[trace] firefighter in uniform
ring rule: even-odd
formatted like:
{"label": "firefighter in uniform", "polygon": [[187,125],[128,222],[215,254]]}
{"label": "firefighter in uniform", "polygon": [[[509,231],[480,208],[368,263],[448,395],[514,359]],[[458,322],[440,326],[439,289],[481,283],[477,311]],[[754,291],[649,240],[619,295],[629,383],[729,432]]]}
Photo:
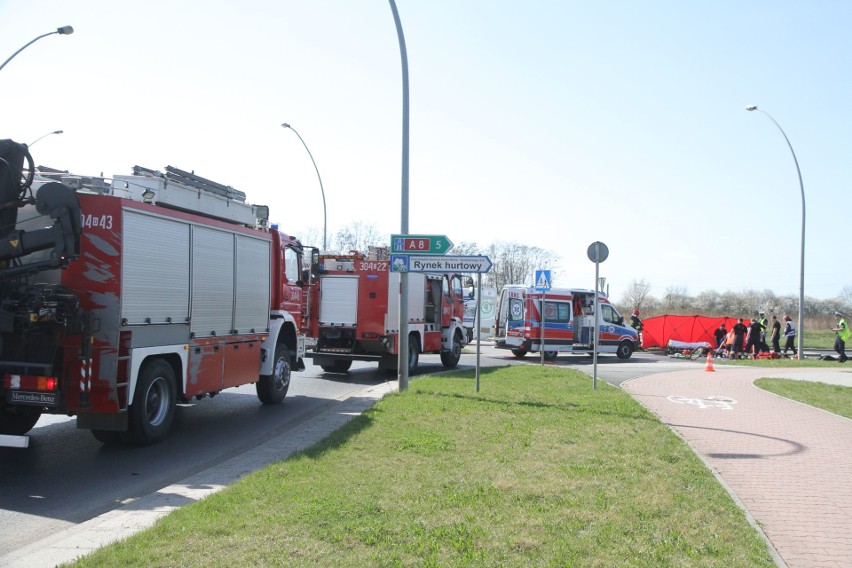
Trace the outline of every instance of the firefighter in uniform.
{"label": "firefighter in uniform", "polygon": [[631,316],[630,320],[630,324],[636,331],[639,336],[640,342],[641,346],[641,334],[643,326],[642,321],[639,316],[639,309],[634,309]]}

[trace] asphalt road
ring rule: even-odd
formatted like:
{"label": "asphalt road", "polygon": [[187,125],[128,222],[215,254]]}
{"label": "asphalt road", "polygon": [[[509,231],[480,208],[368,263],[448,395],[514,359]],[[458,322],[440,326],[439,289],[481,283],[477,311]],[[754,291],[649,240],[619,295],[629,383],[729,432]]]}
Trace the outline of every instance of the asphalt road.
{"label": "asphalt road", "polygon": [[[264,406],[258,402],[253,385],[227,390],[218,396],[179,407],[171,435],[164,442],[147,447],[104,446],[86,431],[76,429],[74,418],[50,416],[42,418],[30,434],[30,447],[25,449],[0,448],[0,556],[51,533],[88,520],[258,446],[273,437],[280,436],[352,394],[397,377],[378,370],[374,364],[358,363],[346,374],[328,374],[309,363],[305,372],[294,373],[289,393],[282,405]],[[611,356],[600,356],[596,370],[589,356],[561,356],[553,364],[577,369],[617,386],[627,379],[643,375],[700,363],[674,360],[641,352],[626,362]],[[533,354],[519,360],[506,351],[482,345],[479,364],[483,367],[524,364],[539,364],[540,359]],[[437,355],[422,355],[417,375],[444,370]],[[475,364],[475,345],[466,347],[459,368],[473,368]]]}

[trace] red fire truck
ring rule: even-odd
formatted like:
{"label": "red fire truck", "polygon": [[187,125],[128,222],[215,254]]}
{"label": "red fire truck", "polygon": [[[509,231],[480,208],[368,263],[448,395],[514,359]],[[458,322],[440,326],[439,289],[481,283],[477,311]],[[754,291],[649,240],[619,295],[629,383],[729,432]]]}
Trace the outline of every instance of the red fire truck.
{"label": "red fire truck", "polygon": [[78,428],[90,429],[99,441],[148,444],[161,440],[171,428],[177,403],[214,395],[226,388],[255,382],[258,397],[263,404],[280,403],[288,391],[291,370],[303,370],[304,345],[300,273],[302,249],[299,241],[267,226],[268,208],[249,205],[241,192],[169,166],[164,174],[136,166],[133,175],[117,176],[110,183],[100,178],[78,178],[53,169],[37,176],[26,146],[4,139],[0,145],[0,330],[0,439],[21,436],[30,430],[43,413],[76,415]]}
{"label": "red fire truck", "polygon": [[[399,273],[389,271],[388,248],[373,248],[366,254],[355,252],[349,255],[315,255],[312,261],[312,278],[307,337],[312,344],[306,355],[328,372],[347,372],[354,360],[375,361],[383,369],[396,370],[398,363],[399,329]],[[460,275],[410,273],[408,286],[409,342],[409,372],[416,370],[421,353],[440,354],[442,364],[448,369],[458,364],[467,336],[463,323],[464,305],[462,283]]]}

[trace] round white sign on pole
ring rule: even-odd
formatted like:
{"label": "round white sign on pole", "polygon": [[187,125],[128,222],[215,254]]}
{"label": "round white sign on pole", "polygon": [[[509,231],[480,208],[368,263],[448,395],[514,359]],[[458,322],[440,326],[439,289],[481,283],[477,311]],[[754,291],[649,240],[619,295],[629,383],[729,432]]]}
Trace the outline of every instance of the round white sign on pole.
{"label": "round white sign on pole", "polygon": [[590,245],[587,251],[588,258],[593,262],[599,263],[605,261],[607,258],[609,253],[608,248],[604,243],[597,241]]}

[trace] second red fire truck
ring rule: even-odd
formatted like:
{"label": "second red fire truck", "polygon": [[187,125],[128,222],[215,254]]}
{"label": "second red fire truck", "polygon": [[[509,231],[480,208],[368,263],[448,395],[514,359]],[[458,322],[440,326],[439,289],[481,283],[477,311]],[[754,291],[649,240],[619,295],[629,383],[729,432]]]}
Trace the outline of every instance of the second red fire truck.
{"label": "second red fire truck", "polygon": [[[346,372],[355,360],[376,361],[382,369],[397,370],[399,339],[399,273],[389,271],[388,248],[371,248],[368,254],[354,252],[349,255],[314,255],[312,271],[314,282],[309,300],[308,336],[313,345],[306,355],[328,372]],[[462,282],[460,275],[410,273],[408,305],[409,373],[417,368],[420,353],[440,354],[442,364],[447,368],[455,367],[467,342],[467,334],[463,325],[464,305]]]}

